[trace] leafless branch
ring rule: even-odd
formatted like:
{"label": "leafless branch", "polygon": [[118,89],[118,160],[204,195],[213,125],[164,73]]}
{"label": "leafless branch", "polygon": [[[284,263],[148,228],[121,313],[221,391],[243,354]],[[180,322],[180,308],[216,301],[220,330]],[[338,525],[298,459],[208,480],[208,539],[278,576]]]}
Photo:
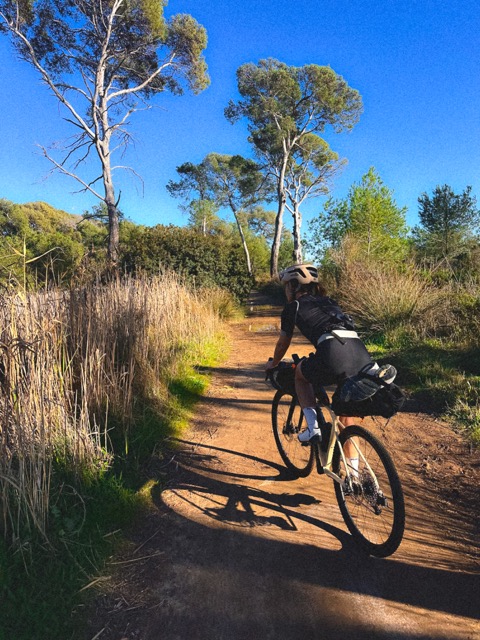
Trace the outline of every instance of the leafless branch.
{"label": "leafless branch", "polygon": [[146,87],[150,85],[157,76],[165,69],[172,65],[175,57],[175,53],[172,53],[169,60],[161,65],[148,77],[141,83],[136,86],[116,91],[111,94],[107,97],[107,103],[119,96],[125,96],[130,94],[134,94],[141,91]]}
{"label": "leafless branch", "polygon": [[[84,190],[91,192],[94,196],[101,200],[105,199],[88,184],[82,179],[74,173],[68,170],[53,158],[49,154],[45,147],[40,147],[42,150],[44,156],[53,164],[55,168],[63,174],[68,176],[74,179],[78,182],[84,186]],[[94,182],[98,181],[101,177],[97,178]]]}

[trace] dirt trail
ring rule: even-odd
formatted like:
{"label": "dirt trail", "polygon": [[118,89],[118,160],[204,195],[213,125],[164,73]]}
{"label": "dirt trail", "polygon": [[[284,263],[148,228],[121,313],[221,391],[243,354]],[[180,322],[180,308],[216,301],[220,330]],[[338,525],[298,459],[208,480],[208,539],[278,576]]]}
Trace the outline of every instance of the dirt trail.
{"label": "dirt trail", "polygon": [[[96,610],[85,640],[252,640],[302,640],[328,638],[413,640],[476,640],[480,638],[480,588],[479,505],[480,455],[473,453],[441,422],[419,411],[413,402],[385,428],[369,419],[363,423],[378,434],[392,453],[405,488],[407,515],[406,535],[401,547],[390,559],[375,559],[362,555],[346,530],[334,497],[332,482],[314,472],[307,479],[289,480],[276,450],[270,425],[270,406],[274,391],[264,383],[263,365],[272,351],[278,330],[278,315],[265,315],[254,307],[252,316],[232,327],[233,346],[229,362],[215,370],[210,391],[198,408],[197,417],[168,467],[159,469],[158,476],[168,473],[167,489],[152,491],[157,508],[133,535],[133,550],[116,564],[117,572],[108,592],[98,597]],[[305,354],[310,350],[303,340],[296,337],[289,353]]]}

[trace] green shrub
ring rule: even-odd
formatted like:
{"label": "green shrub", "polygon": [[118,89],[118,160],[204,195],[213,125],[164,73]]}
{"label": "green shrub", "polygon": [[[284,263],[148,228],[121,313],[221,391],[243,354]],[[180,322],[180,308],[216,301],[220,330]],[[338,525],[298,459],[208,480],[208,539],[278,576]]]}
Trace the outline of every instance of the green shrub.
{"label": "green shrub", "polygon": [[347,265],[342,269],[336,293],[344,307],[354,318],[359,327],[370,334],[381,334],[388,335],[393,343],[403,342],[405,337],[434,335],[443,320],[441,306],[445,304],[443,291],[427,284],[414,267],[399,270],[394,267],[375,262],[355,262]]}
{"label": "green shrub", "polygon": [[145,272],[153,275],[163,269],[174,270],[194,282],[196,286],[210,286],[214,285],[227,289],[239,300],[243,300],[248,296],[252,283],[247,272],[243,250],[240,245],[230,239],[212,235],[203,235],[190,228],[158,225],[152,228],[138,228],[131,234],[128,245],[123,248],[123,268],[128,273],[136,273]]}
{"label": "green shrub", "polygon": [[457,290],[453,289],[451,298],[452,314],[453,320],[452,333],[456,335],[457,339],[468,344],[478,344],[478,337],[480,333],[480,286],[471,285],[469,286],[464,286]]}

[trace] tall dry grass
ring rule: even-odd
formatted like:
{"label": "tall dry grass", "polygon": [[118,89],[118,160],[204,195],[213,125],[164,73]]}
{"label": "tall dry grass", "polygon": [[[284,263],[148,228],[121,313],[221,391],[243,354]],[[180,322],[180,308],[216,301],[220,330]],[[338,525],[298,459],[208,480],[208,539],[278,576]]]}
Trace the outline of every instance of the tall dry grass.
{"label": "tall dry grass", "polygon": [[110,464],[111,455],[108,442],[109,416],[115,415],[117,425],[127,433],[133,427],[133,407],[136,393],[162,401],[166,395],[166,380],[174,373],[178,362],[212,338],[219,327],[218,316],[214,309],[214,297],[189,290],[173,275],[164,275],[149,279],[130,279],[69,291],[56,290],[32,294],[17,293],[3,298],[0,305],[0,384],[0,504],[3,534],[13,541],[19,539],[25,527],[37,530],[47,538],[53,460],[78,473],[96,473]]}
{"label": "tall dry grass", "polygon": [[426,278],[424,272],[416,266],[406,262],[399,264],[394,262],[362,259],[347,245],[333,255],[337,273],[336,295],[360,327],[372,334],[377,333],[387,335],[394,340],[399,336],[408,335],[423,338],[444,332],[452,322],[450,307],[451,299],[450,293],[447,289],[436,286]]}

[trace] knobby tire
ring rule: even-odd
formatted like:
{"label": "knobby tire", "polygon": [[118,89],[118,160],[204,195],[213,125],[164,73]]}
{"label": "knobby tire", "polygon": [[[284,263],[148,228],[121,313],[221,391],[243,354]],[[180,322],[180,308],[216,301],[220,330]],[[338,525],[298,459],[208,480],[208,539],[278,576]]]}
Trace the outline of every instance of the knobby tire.
{"label": "knobby tire", "polygon": [[[378,482],[378,486],[374,481],[371,473],[361,456],[358,470],[350,469],[355,478],[354,491],[344,488],[344,484],[334,483],[336,497],[344,520],[351,534],[370,555],[385,557],[394,553],[400,544],[404,533],[405,519],[404,497],[400,481],[392,459],[382,443],[370,432],[359,426],[348,426],[340,433],[339,440],[344,449],[347,441],[355,442],[373,471]],[[341,457],[339,447],[336,447],[333,460],[333,471],[342,477],[346,475],[343,461]]]}
{"label": "knobby tire", "polygon": [[313,447],[302,445],[297,438],[299,432],[303,430],[306,426],[301,409],[295,396],[287,391],[280,390],[275,393],[272,405],[272,427],[275,440],[280,456],[288,469],[295,477],[306,477],[311,471],[314,458]]}

